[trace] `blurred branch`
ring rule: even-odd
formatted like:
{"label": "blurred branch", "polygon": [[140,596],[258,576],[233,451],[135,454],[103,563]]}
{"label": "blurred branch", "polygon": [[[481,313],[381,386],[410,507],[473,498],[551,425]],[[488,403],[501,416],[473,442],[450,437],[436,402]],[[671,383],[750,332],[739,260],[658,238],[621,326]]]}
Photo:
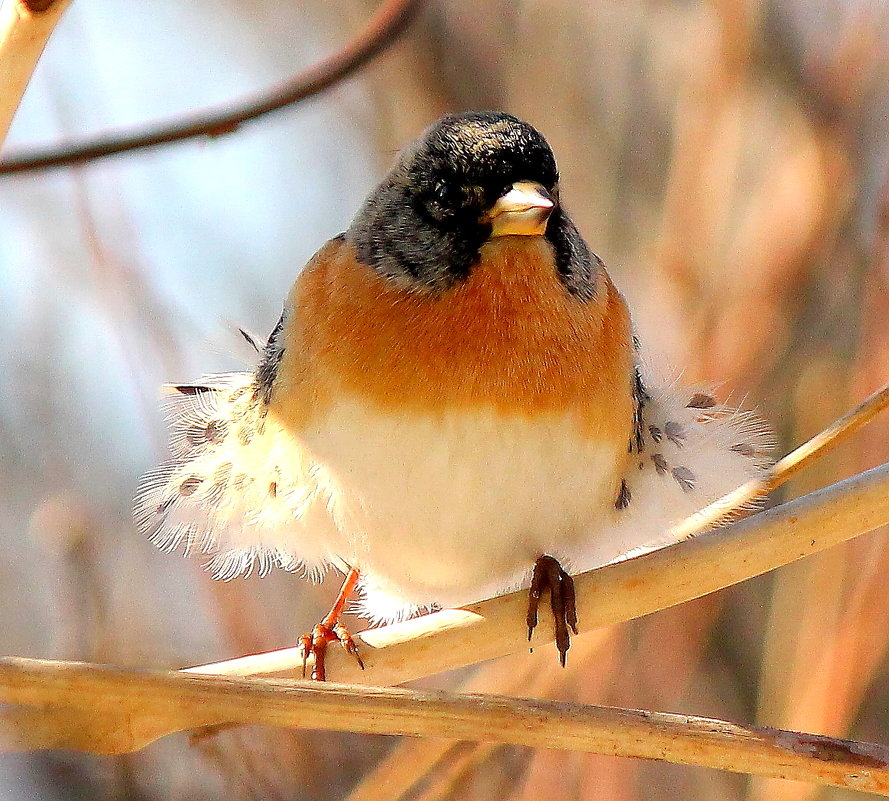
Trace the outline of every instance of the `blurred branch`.
{"label": "blurred branch", "polygon": [[11,750],[65,746],[103,754],[135,751],[168,732],[225,722],[396,735],[426,736],[645,758],[849,788],[889,796],[889,747],[767,728],[747,727],[718,720],[680,715],[497,696],[361,687],[280,680],[240,679],[118,669],[96,665],[10,658],[0,661],[0,698],[7,703],[44,708],[58,720],[71,722],[64,739],[45,737],[47,731],[21,730],[15,707],[0,717],[1,745]]}
{"label": "blurred branch", "polygon": [[6,0],[0,7],[0,147],[4,141],[39,58],[55,27],[71,0]]}
{"label": "blurred branch", "polygon": [[424,0],[383,0],[366,27],[340,51],[266,92],[249,97],[227,106],[196,113],[169,121],[151,123],[134,130],[99,135],[68,145],[59,145],[37,148],[13,155],[0,162],[0,175],[16,173],[76,164],[130,151],[152,147],[204,136],[215,137],[233,132],[242,124],[316,95],[349,77],[394,43],[421,6]]}

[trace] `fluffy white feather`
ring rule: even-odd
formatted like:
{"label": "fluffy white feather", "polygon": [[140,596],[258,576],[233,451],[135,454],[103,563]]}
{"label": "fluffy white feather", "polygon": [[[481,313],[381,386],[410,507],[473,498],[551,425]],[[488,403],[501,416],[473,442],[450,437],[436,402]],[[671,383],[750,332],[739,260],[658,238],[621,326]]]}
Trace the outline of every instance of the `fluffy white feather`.
{"label": "fluffy white feather", "polygon": [[283,432],[273,419],[264,417],[254,395],[255,376],[248,372],[205,377],[195,384],[168,387],[167,409],[172,458],[143,476],[136,495],[134,516],[139,528],[164,550],[211,554],[208,566],[216,578],[228,579],[257,570],[263,574],[275,566],[318,576],[334,557],[328,546],[334,544],[336,535],[312,474],[313,466],[301,445]]}
{"label": "fluffy white feather", "polygon": [[648,394],[643,411],[643,450],[634,453],[625,477],[631,500],[608,529],[602,532],[591,528],[584,548],[572,556],[572,567],[577,571],[586,570],[676,541],[682,537],[674,528],[692,514],[764,472],[772,463],[773,435],[758,415],[719,402],[708,389],[683,386],[679,379],[666,380],[651,367],[642,367],[643,382]]}

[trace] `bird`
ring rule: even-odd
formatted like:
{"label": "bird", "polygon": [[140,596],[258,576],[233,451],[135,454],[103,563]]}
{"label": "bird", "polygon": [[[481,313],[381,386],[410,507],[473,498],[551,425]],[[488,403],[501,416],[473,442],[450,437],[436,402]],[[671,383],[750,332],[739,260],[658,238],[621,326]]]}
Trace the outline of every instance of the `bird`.
{"label": "bird", "polygon": [[350,598],[373,624],[396,621],[433,609],[465,605],[524,586],[530,588],[526,624],[531,638],[542,597],[549,595],[561,665],[578,625],[572,574],[673,541],[677,522],[769,468],[772,435],[757,414],[720,402],[708,388],[686,386],[642,348],[624,298],[560,202],[560,177],[553,151],[541,132],[515,116],[495,110],[451,114],[435,122],[399,154],[392,168],[361,205],[348,230],[325,243],[297,275],[280,317],[251,370],[214,375],[165,388],[171,457],[142,477],[135,501],[135,522],[162,550],[204,554],[209,570],[220,580],[279,568],[316,579],[332,566],[346,577],[331,613],[299,640],[304,656],[314,656],[312,678],[325,679],[324,654],[328,643],[338,642],[360,660],[359,650],[340,619]]}

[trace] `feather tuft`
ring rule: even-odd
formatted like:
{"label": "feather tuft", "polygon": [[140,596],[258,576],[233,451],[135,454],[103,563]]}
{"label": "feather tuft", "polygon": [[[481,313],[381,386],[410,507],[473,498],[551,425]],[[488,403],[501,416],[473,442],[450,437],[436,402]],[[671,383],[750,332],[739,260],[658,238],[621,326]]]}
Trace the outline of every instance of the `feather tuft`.
{"label": "feather tuft", "polygon": [[[752,479],[762,476],[773,462],[771,454],[775,444],[772,434],[758,415],[720,402],[709,389],[684,387],[676,379],[666,380],[646,365],[641,373],[647,396],[641,429],[644,433],[643,450],[651,450],[649,458],[641,460],[641,470],[634,459],[623,485],[631,484],[632,492],[628,501],[616,506],[614,525],[591,533],[588,546],[571,560],[580,569],[588,569],[671,543],[681,537],[672,529],[692,514]],[[722,523],[743,512],[743,508],[726,516]],[[626,499],[622,489],[618,499]]]}
{"label": "feather tuft", "polygon": [[325,524],[326,498],[322,498],[312,474],[313,465],[294,440],[267,412],[256,397],[254,373],[231,373],[206,377],[197,383],[166,386],[164,410],[170,433],[171,458],[142,476],[135,500],[133,517],[139,529],[162,550],[210,556],[208,568],[216,577],[225,580],[255,572],[263,576],[276,567],[320,576],[331,557],[319,532]]}

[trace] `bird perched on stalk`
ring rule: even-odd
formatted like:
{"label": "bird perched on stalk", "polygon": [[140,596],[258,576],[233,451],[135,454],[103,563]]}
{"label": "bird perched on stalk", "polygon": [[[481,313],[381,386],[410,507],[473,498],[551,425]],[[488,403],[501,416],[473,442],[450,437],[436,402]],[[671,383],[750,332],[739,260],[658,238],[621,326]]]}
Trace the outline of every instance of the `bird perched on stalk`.
{"label": "bird perched on stalk", "polygon": [[547,141],[533,127],[506,113],[482,112],[447,116],[401,153],[394,167],[363,204],[348,231],[325,244],[300,273],[254,371],[213,376],[168,388],[172,458],[144,477],[135,503],[137,523],[162,549],[211,554],[209,567],[219,579],[278,567],[314,575],[333,565],[347,576],[332,612],[301,641],[305,653],[315,655],[314,677],[324,678],[323,649],[333,640],[358,653],[339,618],[348,597],[357,588],[363,613],[378,622],[399,619],[430,608],[465,604],[530,583],[528,631],[536,625],[538,601],[548,590],[562,664],[577,624],[570,570],[587,569],[641,548],[671,541],[671,526],[767,467],[768,435],[757,418],[724,406],[709,393],[659,379],[645,367],[625,301],[560,204],[557,165]]}

